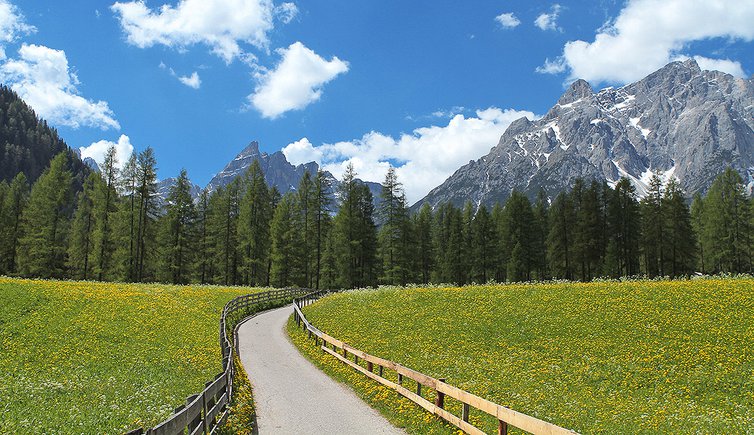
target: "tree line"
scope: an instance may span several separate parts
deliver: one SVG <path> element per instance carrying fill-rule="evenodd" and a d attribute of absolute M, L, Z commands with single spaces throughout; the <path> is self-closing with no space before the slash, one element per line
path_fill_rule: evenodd
<path fill-rule="evenodd" d="M 31 187 L 22 172 L 9 182 L 0 182 L 0 274 L 106 281 L 188 283 L 258 286 L 326 288 L 354 288 L 381 284 L 438 283 L 458 284 L 559 279 L 588 281 L 599 277 L 648 276 L 683 276 L 695 273 L 752 272 L 754 245 L 753 205 L 739 173 L 729 168 L 714 181 L 706 196 L 695 195 L 690 207 L 677 180 L 651 179 L 647 194 L 639 201 L 634 185 L 625 177 L 611 187 L 604 182 L 577 179 L 571 189 L 550 200 L 542 190 L 534 202 L 514 190 L 506 202 L 489 208 L 468 203 L 461 209 L 448 202 L 433 209 L 427 204 L 412 214 L 394 168 L 388 171 L 376 209 L 369 187 L 359 181 L 350 165 L 336 189 L 323 172 L 304 174 L 297 189 L 283 195 L 274 187 L 268 187 L 258 162 L 254 162 L 245 175 L 212 192 L 203 191 L 197 201 L 190 195 L 191 184 L 184 169 L 171 188 L 164 206 L 157 202 L 156 162 L 152 148 L 133 155 L 119 171 L 114 148 L 109 149 L 99 173 L 90 173 L 77 193 L 67 152 L 59 153 Z"/>

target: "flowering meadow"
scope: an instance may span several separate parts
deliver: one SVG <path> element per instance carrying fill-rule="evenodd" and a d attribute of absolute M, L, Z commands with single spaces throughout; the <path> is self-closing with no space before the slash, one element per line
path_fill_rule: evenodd
<path fill-rule="evenodd" d="M 754 279 L 703 279 L 687 281 L 645 281 L 529 284 L 451 288 L 386 288 L 334 294 L 304 309 L 309 320 L 320 329 L 364 351 L 394 361 L 511 408 L 582 433 L 748 433 L 754 428 Z M 356 392 L 411 433 L 450 433 L 452 429 L 389 390 L 350 369 L 318 349 L 293 324 L 288 327 L 294 342 L 328 373 L 352 385 Z M 494 422 L 472 410 L 471 421 L 492 433 Z M 449 408 L 458 414 L 458 405 L 451 403 Z"/>
<path fill-rule="evenodd" d="M 185 402 L 185 397 L 200 391 L 206 382 L 222 371 L 218 328 L 222 307 L 233 297 L 251 292 L 248 288 L 227 288 L 212 286 L 180 286 L 27 280 L 0 277 L 0 433 L 119 433 L 139 427 L 151 427 L 170 415 L 175 407 Z"/>

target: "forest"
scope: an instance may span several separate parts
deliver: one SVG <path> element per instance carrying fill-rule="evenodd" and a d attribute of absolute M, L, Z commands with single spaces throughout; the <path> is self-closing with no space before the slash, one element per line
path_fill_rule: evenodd
<path fill-rule="evenodd" d="M 663 184 L 658 176 L 652 178 L 647 196 L 639 200 L 629 179 L 621 179 L 614 187 L 594 180 L 577 180 L 570 190 L 550 200 L 543 191 L 533 203 L 521 193 L 513 191 L 505 203 L 489 208 L 468 203 L 462 209 L 448 203 L 433 209 L 426 205 L 411 214 L 400 182 L 393 168 L 387 173 L 376 209 L 369 189 L 357 179 L 353 166 L 347 169 L 336 193 L 323 173 L 305 174 L 296 190 L 282 196 L 275 187 L 268 187 L 258 163 L 226 186 L 192 199 L 186 170 L 182 171 L 162 207 L 156 197 L 156 161 L 151 147 L 130 157 L 119 171 L 114 148 L 109 151 L 99 173 L 91 171 L 77 192 L 68 151 L 59 153 L 31 187 L 22 172 L 9 182 L 0 181 L 0 274 L 29 277 L 128 282 L 152 282 L 319 288 L 356 288 L 382 284 L 439 283 L 463 284 L 558 279 L 587 281 L 602 277 L 655 276 L 751 272 L 754 240 L 751 202 L 740 174 L 730 169 L 719 175 L 705 196 L 695 195 L 690 204 L 674 178 Z"/>

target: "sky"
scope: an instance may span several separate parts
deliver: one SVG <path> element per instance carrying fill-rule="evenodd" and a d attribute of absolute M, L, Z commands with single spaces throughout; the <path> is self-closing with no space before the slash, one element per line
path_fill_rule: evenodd
<path fill-rule="evenodd" d="M 573 79 L 584 78 L 596 89 L 634 82 L 673 60 L 695 58 L 703 69 L 715 69 L 747 78 L 754 72 L 754 0 L 667 0 L 515 1 L 495 0 L 375 1 L 169 0 L 115 1 L 0 0 L 0 81 L 12 87 L 81 154 L 101 161 L 108 146 L 115 145 L 121 162 L 150 145 L 156 152 L 159 178 L 175 177 L 183 167 L 195 183 L 203 186 L 251 141 L 258 141 L 263 152 L 283 151 L 293 164 L 315 161 L 338 177 L 351 162 L 362 179 L 381 182 L 389 166 L 395 167 L 410 202 L 417 201 L 461 166 L 488 153 L 511 122 L 523 116 L 533 119 L 546 113 Z"/>

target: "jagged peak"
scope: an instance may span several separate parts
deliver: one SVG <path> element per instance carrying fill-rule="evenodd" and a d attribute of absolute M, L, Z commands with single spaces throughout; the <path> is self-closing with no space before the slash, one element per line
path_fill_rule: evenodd
<path fill-rule="evenodd" d="M 562 95 L 558 101 L 558 104 L 561 105 L 569 104 L 581 99 L 590 97 L 594 95 L 593 89 L 590 84 L 586 81 L 582 79 L 578 79 L 571 84 L 566 92 Z"/>
<path fill-rule="evenodd" d="M 259 143 L 256 141 L 251 141 L 248 146 L 244 148 L 239 155 L 247 156 L 260 155 L 259 148 Z"/>

